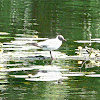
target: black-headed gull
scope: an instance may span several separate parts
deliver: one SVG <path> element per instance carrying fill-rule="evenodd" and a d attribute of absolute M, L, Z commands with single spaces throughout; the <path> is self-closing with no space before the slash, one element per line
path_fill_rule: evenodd
<path fill-rule="evenodd" d="M 62 45 L 62 41 L 66 41 L 62 35 L 57 35 L 57 37 L 53 39 L 49 39 L 41 42 L 39 42 L 35 45 L 39 47 L 43 50 L 50 51 L 51 58 L 53 58 L 51 52 L 52 51 L 57 49 Z"/>

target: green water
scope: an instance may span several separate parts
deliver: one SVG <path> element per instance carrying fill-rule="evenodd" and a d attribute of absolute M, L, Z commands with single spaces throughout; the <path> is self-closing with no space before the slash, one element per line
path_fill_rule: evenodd
<path fill-rule="evenodd" d="M 89 77 L 78 75 L 80 76 L 69 76 L 63 79 L 61 83 L 57 83 L 56 81 L 48 81 L 48 76 L 45 81 L 28 80 L 24 77 L 20 78 L 16 76 L 17 77 L 12 77 L 12 75 L 28 75 L 30 74 L 34 76 L 40 73 L 49 75 L 49 72 L 54 72 L 55 74 L 52 79 L 56 76 L 72 72 L 80 72 L 80 69 L 81 65 L 77 63 L 79 61 L 67 60 L 54 60 L 51 65 L 51 59 L 45 60 L 34 60 L 33 57 L 34 53 L 37 52 L 41 54 L 41 50 L 29 48 L 32 45 L 24 44 L 25 41 L 22 39 L 16 41 L 16 38 L 33 38 L 35 34 L 40 38 L 53 38 L 59 34 L 63 35 L 65 39 L 67 39 L 57 51 L 58 51 L 67 55 L 75 55 L 75 49 L 79 46 L 88 46 L 88 44 L 78 44 L 73 41 L 80 40 L 89 40 L 89 34 L 92 34 L 92 38 L 100 38 L 100 0 L 0 0 L 0 32 L 6 32 L 11 34 L 5 35 L 0 35 L 0 42 L 3 43 L 3 53 L 0 54 L 0 70 L 8 68 L 19 68 L 40 67 L 32 70 L 8 71 L 0 71 L 0 100 L 99 100 L 100 96 L 100 88 L 99 86 L 100 82 L 99 77 Z M 92 68 L 84 68 L 85 66 L 81 69 L 82 73 L 86 75 L 91 72 L 100 73 L 100 68 L 92 64 Z M 99 43 L 93 43 L 90 47 L 97 49 L 100 49 Z M 58 66 L 62 69 L 65 69 L 69 71 L 56 71 L 52 69 Z M 17 57 L 17 59 L 10 59 L 10 57 Z M 41 66 L 46 69 L 41 70 Z M 28 59 L 22 59 L 26 57 Z M 48 69 L 49 66 L 51 69 Z M 22 58 L 21 60 L 18 58 Z M 9 44 L 12 43 L 14 44 Z M 50 54 L 45 54 L 48 55 Z"/>

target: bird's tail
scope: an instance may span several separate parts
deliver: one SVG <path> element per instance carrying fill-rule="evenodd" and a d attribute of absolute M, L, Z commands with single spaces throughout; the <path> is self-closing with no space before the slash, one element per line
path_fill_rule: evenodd
<path fill-rule="evenodd" d="M 38 48 L 38 44 L 36 43 L 32 43 L 33 46 L 37 46 Z"/>
<path fill-rule="evenodd" d="M 27 43 L 27 45 L 38 46 L 38 44 L 36 43 Z"/>
<path fill-rule="evenodd" d="M 39 43 L 27 43 L 33 46 L 39 47 L 39 48 L 41 47 L 37 44 Z"/>

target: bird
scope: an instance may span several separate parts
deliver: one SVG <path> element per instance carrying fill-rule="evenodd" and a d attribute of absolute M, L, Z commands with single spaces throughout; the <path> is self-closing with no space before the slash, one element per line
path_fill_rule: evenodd
<path fill-rule="evenodd" d="M 35 46 L 39 47 L 43 50 L 46 51 L 50 51 L 50 55 L 53 60 L 53 57 L 51 52 L 54 50 L 56 50 L 62 45 L 62 41 L 66 41 L 62 35 L 57 35 L 56 38 L 50 39 L 48 39 L 44 41 L 36 43 Z"/>

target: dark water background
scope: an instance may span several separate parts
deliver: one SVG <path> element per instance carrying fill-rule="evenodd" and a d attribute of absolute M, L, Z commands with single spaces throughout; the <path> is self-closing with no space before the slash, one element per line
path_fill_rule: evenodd
<path fill-rule="evenodd" d="M 100 38 L 100 1 L 98 0 L 1 0 L 0 3 L 0 31 L 9 33 L 11 34 L 5 35 L 0 35 L 0 42 L 3 43 L 11 43 L 11 41 L 15 41 L 17 36 L 18 37 L 22 37 L 20 38 L 27 37 L 31 38 L 35 35 L 39 37 L 40 38 L 52 38 L 56 37 L 56 35 L 60 34 L 64 36 L 67 41 L 63 43 L 63 45 L 56 51 L 61 51 L 59 52 L 64 53 L 67 55 L 75 55 L 75 50 L 78 46 L 82 46 L 83 47 L 89 44 L 79 44 L 74 42 L 74 41 L 79 40 L 89 40 L 89 34 L 92 34 L 92 38 Z M 69 76 L 68 79 L 64 79 L 62 84 L 57 84 L 51 81 L 29 81 L 24 79 L 26 78 L 15 78 L 10 76 L 13 75 L 26 75 L 30 74 L 34 75 L 39 72 L 36 68 L 35 70 L 25 71 L 18 71 L 0 72 L 0 100 L 99 100 L 100 98 L 100 81 L 99 77 L 73 76 Z M 36 60 L 30 61 L 22 60 L 24 61 L 10 60 L 2 60 L 4 61 L 0 61 L 0 69 L 5 68 L 15 68 L 35 66 L 43 66 L 43 67 L 47 66 L 59 66 L 62 68 L 68 69 L 70 73 L 71 72 L 80 72 L 80 71 L 79 67 L 82 66 L 77 64 L 77 61 L 65 61 L 67 60 L 61 61 L 56 61 L 51 65 L 50 65 L 48 61 L 41 60 L 41 61 Z M 29 52 L 27 53 L 33 52 L 34 54 L 34 50 L 30 50 L 26 50 L 27 46 L 24 51 L 24 48 L 22 51 L 18 50 L 12 50 L 5 48 L 4 53 L 12 53 L 21 52 L 24 56 L 23 52 Z M 99 74 L 100 68 L 93 65 L 92 64 L 93 68 L 89 68 L 87 69 L 83 68 L 82 71 L 84 73 L 90 72 L 94 72 Z M 100 49 L 99 43 L 94 43 L 90 46 L 96 49 Z M 0 54 L 1 57 L 3 55 L 1 54 Z M 65 73 L 67 72 L 63 72 L 61 73 Z"/>

